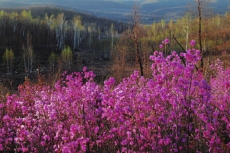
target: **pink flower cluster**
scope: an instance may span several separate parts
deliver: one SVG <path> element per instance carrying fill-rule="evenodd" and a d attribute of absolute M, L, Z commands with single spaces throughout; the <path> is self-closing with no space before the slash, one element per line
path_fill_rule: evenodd
<path fill-rule="evenodd" d="M 166 45 L 171 41 L 167 38 L 161 42 L 163 43 L 159 45 L 159 47 L 161 50 L 164 46 L 165 45 Z"/>
<path fill-rule="evenodd" d="M 89 71 L 85 68 L 82 73 L 63 74 L 63 79 L 57 82 L 54 88 L 48 86 L 36 85 L 27 82 L 19 87 L 19 93 L 8 97 L 6 103 L 0 104 L 0 151 L 39 152 L 61 152 L 66 153 L 79 152 L 115 152 L 119 153 L 124 152 L 156 152 L 160 153 L 171 152 L 186 152 L 190 153 L 197 152 L 212 152 L 225 153 L 230 151 L 230 69 L 224 69 L 219 60 L 212 65 L 213 73 L 212 77 L 206 80 L 201 72 L 197 71 L 195 66 L 200 59 L 200 52 L 194 49 L 190 49 L 186 52 L 179 55 L 175 52 L 165 58 L 162 52 L 156 52 L 150 58 L 153 62 L 151 67 L 152 71 L 152 78 L 147 78 L 140 76 L 138 71 L 134 71 L 130 77 L 124 78 L 121 83 L 116 84 L 115 78 L 110 78 L 104 82 L 103 86 L 96 84 L 93 80 L 94 76 L 93 72 Z M 181 56 L 187 61 L 185 66 L 181 60 Z"/>

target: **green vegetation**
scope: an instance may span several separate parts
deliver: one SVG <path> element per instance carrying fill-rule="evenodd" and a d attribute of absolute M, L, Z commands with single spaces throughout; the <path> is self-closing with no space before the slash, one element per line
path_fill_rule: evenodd
<path fill-rule="evenodd" d="M 103 152 L 154 152 L 169 153 L 184 152 L 188 153 L 201 152 L 216 152 L 221 153 L 230 152 L 230 101 L 230 65 L 229 60 L 230 40 L 230 16 L 227 12 L 224 16 L 217 15 L 207 18 L 203 15 L 201 4 L 202 0 L 197 0 L 198 16 L 190 13 L 177 20 L 155 22 L 150 25 L 141 25 L 138 7 L 134 6 L 132 25 L 114 22 L 103 25 L 98 20 L 85 22 L 85 17 L 78 14 L 69 17 L 68 12 L 46 13 L 35 16 L 31 10 L 25 10 L 8 12 L 4 10 L 0 11 L 0 56 L 2 57 L 0 75 L 0 151 L 5 152 Z"/>
<path fill-rule="evenodd" d="M 149 68 L 151 64 L 149 57 L 155 50 L 163 51 L 166 56 L 173 50 L 180 52 L 184 52 L 188 47 L 190 41 L 195 40 L 199 42 L 198 32 L 199 28 L 199 18 L 190 13 L 181 18 L 176 21 L 171 20 L 168 22 L 162 19 L 160 22 L 155 22 L 150 25 L 142 25 L 134 20 L 133 25 L 99 18 L 84 14 L 57 8 L 45 7 L 40 8 L 22 9 L 6 9 L 0 11 L 0 55 L 4 60 L 0 62 L 1 66 L 0 71 L 2 78 L 7 78 L 4 74 L 13 74 L 10 76 L 24 82 L 24 76 L 28 76 L 31 80 L 41 75 L 49 76 L 51 80 L 58 79 L 65 70 L 71 71 L 80 71 L 84 65 L 86 66 L 97 74 L 99 82 L 110 76 L 114 76 L 119 80 L 128 75 L 135 69 L 141 69 L 142 75 L 147 76 L 151 75 Z M 202 48 L 204 58 L 208 57 L 210 63 L 212 56 L 220 55 L 223 50 L 228 52 L 230 45 L 230 28 L 228 27 L 230 20 L 230 16 L 227 12 L 224 16 L 218 15 L 207 18 L 202 18 L 200 35 L 202 40 Z M 9 60 L 4 55 L 7 48 L 12 49 L 14 57 Z M 159 46 L 165 38 L 169 39 L 170 43 L 161 48 Z M 14 84 L 17 87 L 20 82 Z M 194 47 L 198 47 L 199 43 Z"/>
<path fill-rule="evenodd" d="M 65 66 L 71 71 L 77 71 L 83 67 L 82 63 L 91 63 L 96 60 L 105 58 L 109 59 L 111 49 L 114 45 L 117 38 L 124 30 L 128 29 L 129 25 L 125 23 L 120 23 L 110 20 L 95 17 L 73 11 L 69 11 L 57 8 L 44 7 L 32 8 L 25 9 L 5 9 L 0 11 L 0 57 L 3 58 L 6 49 L 11 48 L 14 52 L 14 58 L 11 64 L 8 58 L 4 57 L 4 61 L 0 62 L 0 76 L 5 78 L 5 74 L 10 74 L 14 78 L 24 80 L 24 75 L 32 79 L 37 77 L 37 72 L 45 74 L 51 69 L 59 71 L 59 67 Z M 63 51 L 66 45 L 71 52 L 72 56 L 72 61 L 66 66 L 66 62 L 63 58 Z M 78 55 L 83 53 L 84 58 Z M 60 72 L 61 74 L 64 70 L 60 68 Z M 53 56 L 55 53 L 55 63 Z M 88 54 L 86 57 L 84 53 Z M 16 83 L 15 87 L 19 85 Z M 56 73 L 54 70 L 52 73 Z"/>
<path fill-rule="evenodd" d="M 63 49 L 61 54 L 61 58 L 64 68 L 64 70 L 66 70 L 70 68 L 72 64 L 73 53 L 72 52 L 70 49 L 70 47 L 67 47 Z"/>
<path fill-rule="evenodd" d="M 9 49 L 7 48 L 4 54 L 3 59 L 4 60 L 6 61 L 7 73 L 9 75 L 11 75 L 13 67 L 14 54 L 12 50 L 13 49 Z"/>

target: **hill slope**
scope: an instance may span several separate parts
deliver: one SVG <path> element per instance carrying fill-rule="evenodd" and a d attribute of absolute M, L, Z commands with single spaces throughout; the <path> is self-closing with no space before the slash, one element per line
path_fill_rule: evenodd
<path fill-rule="evenodd" d="M 99 17 L 103 17 L 108 18 L 119 21 L 119 20 L 127 22 L 129 21 L 130 15 L 134 2 L 141 6 L 141 11 L 143 22 L 150 22 L 157 21 L 163 19 L 167 20 L 172 19 L 176 19 L 184 14 L 188 10 L 188 6 L 192 9 L 196 9 L 196 5 L 195 0 L 64 0 L 66 1 L 60 0 L 22 0 L 18 1 L 14 0 L 0 0 L 0 7 L 12 7 L 38 5 L 49 5 L 67 8 L 98 16 Z M 229 4 L 229 0 L 211 0 L 209 6 L 213 12 L 222 14 L 226 12 Z"/>

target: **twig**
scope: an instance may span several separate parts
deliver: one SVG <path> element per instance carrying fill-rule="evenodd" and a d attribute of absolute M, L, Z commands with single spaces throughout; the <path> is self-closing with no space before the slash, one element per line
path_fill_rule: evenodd
<path fill-rule="evenodd" d="M 176 36 L 172 35 L 173 38 L 177 43 L 183 51 L 185 54 L 186 52 L 186 51 L 178 41 L 175 37 Z M 184 58 L 179 55 L 180 58 L 185 66 L 186 66 L 186 64 Z M 195 65 L 196 70 L 198 71 L 198 67 Z"/>

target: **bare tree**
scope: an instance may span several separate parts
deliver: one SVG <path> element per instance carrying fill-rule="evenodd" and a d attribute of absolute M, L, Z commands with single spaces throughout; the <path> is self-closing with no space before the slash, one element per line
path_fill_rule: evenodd
<path fill-rule="evenodd" d="M 201 52 L 201 68 L 203 68 L 204 64 L 203 60 L 203 56 L 204 52 L 203 54 L 202 39 L 202 4 L 201 6 L 202 0 L 197 0 L 198 17 L 198 36 L 199 44 L 199 48 Z"/>
<path fill-rule="evenodd" d="M 203 22 L 208 21 L 203 19 L 210 17 L 211 13 L 212 12 L 208 6 L 213 0 L 194 0 L 197 2 L 193 5 L 192 3 L 189 7 L 188 9 L 190 9 L 189 13 L 191 13 L 196 17 L 195 24 L 198 25 L 194 27 L 197 27 L 197 32 L 195 32 L 196 37 L 197 37 L 199 49 L 201 53 L 201 57 L 200 66 L 202 69 L 204 66 L 204 55 L 206 51 L 205 37 L 207 34 L 205 32 L 205 26 L 208 24 Z M 192 36 L 191 30 L 190 33 Z M 192 7 L 190 7 L 190 6 L 194 6 Z M 193 8 L 195 7 L 196 9 Z M 194 11 L 195 9 L 195 13 Z"/>
<path fill-rule="evenodd" d="M 114 43 L 114 32 L 115 34 L 114 29 L 114 25 L 112 23 L 110 28 L 111 42 L 111 49 L 113 49 Z"/>
<path fill-rule="evenodd" d="M 141 56 L 140 47 L 140 40 L 142 36 L 143 35 L 142 30 L 140 23 L 140 18 L 139 7 L 136 3 L 133 8 L 133 39 L 135 47 L 136 53 L 136 57 L 138 62 L 141 75 L 142 76 L 144 75 L 143 70 L 142 60 Z"/>
<path fill-rule="evenodd" d="M 135 68 L 136 70 L 136 66 L 138 66 L 141 76 L 143 76 L 144 75 L 143 58 L 144 53 L 140 51 L 143 49 L 142 45 L 142 39 L 145 33 L 145 29 L 141 26 L 140 21 L 139 7 L 135 4 L 133 8 L 132 19 L 132 25 L 130 28 L 123 32 L 120 38 L 116 43 L 114 47 L 114 49 L 111 53 L 111 54 L 113 61 L 112 72 L 113 70 L 113 76 L 116 76 L 116 79 L 119 80 L 127 75 L 129 72 L 132 73 L 130 68 Z"/>
<path fill-rule="evenodd" d="M 202 24 L 205 12 L 205 7 L 207 7 L 207 5 L 212 1 L 210 0 L 196 0 L 197 2 L 198 19 L 198 37 L 199 47 L 201 54 L 201 65 L 200 65 L 202 69 L 204 66 L 204 55 L 205 51 L 204 47 L 203 42 L 202 42 L 204 38 L 202 37 L 204 37 Z M 207 11 L 206 14 L 207 16 Z"/>

